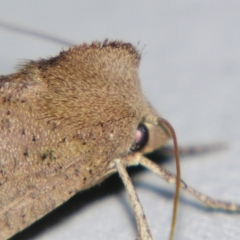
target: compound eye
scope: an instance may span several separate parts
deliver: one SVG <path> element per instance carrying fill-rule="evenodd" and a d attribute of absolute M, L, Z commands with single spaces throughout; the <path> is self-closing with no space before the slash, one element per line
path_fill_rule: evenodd
<path fill-rule="evenodd" d="M 135 137 L 135 140 L 134 151 L 137 151 L 141 149 L 147 144 L 149 136 L 148 134 L 148 130 L 144 124 L 140 123 L 138 126 Z"/>

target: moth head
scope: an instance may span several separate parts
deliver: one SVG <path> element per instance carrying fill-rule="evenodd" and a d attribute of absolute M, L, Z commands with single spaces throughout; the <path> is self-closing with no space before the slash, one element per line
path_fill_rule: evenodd
<path fill-rule="evenodd" d="M 159 117 L 153 108 L 148 104 L 146 108 L 146 113 L 142 118 L 141 122 L 140 122 L 136 131 L 135 136 L 133 150 L 145 154 L 149 153 L 164 146 L 171 137 L 171 135 L 167 126 L 159 122 L 158 119 Z"/>

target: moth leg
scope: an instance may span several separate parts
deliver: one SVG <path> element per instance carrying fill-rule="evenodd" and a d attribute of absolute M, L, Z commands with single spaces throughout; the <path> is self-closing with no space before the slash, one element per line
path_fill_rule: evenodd
<path fill-rule="evenodd" d="M 114 162 L 120 176 L 124 184 L 130 200 L 134 213 L 137 225 L 138 233 L 138 240 L 152 240 L 152 238 L 148 225 L 142 206 L 140 202 L 136 191 L 128 174 L 126 170 L 125 166 L 121 161 L 121 159 L 116 159 Z"/>
<path fill-rule="evenodd" d="M 240 211 L 240 204 L 237 204 L 229 202 L 214 199 L 206 195 L 201 193 L 189 186 L 182 180 L 181 181 L 181 188 L 188 192 L 190 194 L 195 198 L 208 207 L 217 209 L 222 210 L 234 212 Z M 176 181 L 176 176 L 163 167 L 158 165 L 155 163 L 146 158 L 146 157 L 142 156 L 140 160 L 140 164 L 155 173 L 167 182 L 170 183 L 175 183 Z"/>
<path fill-rule="evenodd" d="M 204 154 L 211 152 L 223 150 L 226 148 L 226 145 L 222 143 L 217 143 L 213 144 L 203 145 L 184 146 L 180 146 L 178 147 L 179 153 L 180 156 L 185 157 L 183 156 L 188 156 Z M 173 146 L 169 145 L 168 145 L 166 146 L 165 146 L 160 149 L 162 155 L 163 154 L 165 156 L 170 157 L 174 156 L 174 150 Z"/>

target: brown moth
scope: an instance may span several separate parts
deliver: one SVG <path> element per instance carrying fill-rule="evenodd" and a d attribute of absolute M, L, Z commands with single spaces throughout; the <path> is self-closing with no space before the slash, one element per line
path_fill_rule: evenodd
<path fill-rule="evenodd" d="M 179 168 L 177 178 L 164 168 L 150 161 L 144 155 L 164 145 L 172 135 L 176 147 L 176 139 L 171 126 L 154 111 L 142 93 L 138 73 L 140 55 L 136 48 L 129 43 L 107 40 L 103 42 L 95 42 L 74 47 L 62 52 L 58 56 L 46 60 L 32 61 L 23 66 L 16 73 L 6 76 L 0 76 L 0 107 L 1 125 L 0 134 L 1 138 L 0 153 L 0 239 L 7 239 L 28 226 L 67 200 L 76 193 L 100 183 L 111 174 L 118 171 L 124 183 L 134 210 L 138 229 L 138 239 L 152 239 L 147 223 L 136 193 L 125 168 L 128 166 L 140 164 L 154 172 L 168 182 L 176 183 L 176 188 L 181 187 L 208 206 L 233 211 L 240 211 L 240 205 L 214 200 L 194 190 L 179 179 L 180 175 Z M 171 237 L 172 239 L 175 222 L 178 194 L 178 190 L 175 199 Z M 176 159 L 178 155 L 176 150 Z"/>

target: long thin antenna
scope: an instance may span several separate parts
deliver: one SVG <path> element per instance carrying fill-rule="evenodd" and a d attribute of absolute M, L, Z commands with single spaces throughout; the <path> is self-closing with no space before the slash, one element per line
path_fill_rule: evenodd
<path fill-rule="evenodd" d="M 170 235 L 169 239 L 171 240 L 173 239 L 176 222 L 177 214 L 178 203 L 179 199 L 181 183 L 181 178 L 180 165 L 178 147 L 177 138 L 174 130 L 171 124 L 166 120 L 162 118 L 158 118 L 159 123 L 166 125 L 170 132 L 171 133 L 174 145 L 174 151 L 176 166 L 176 187 L 174 201 L 173 212 L 172 219 L 172 223 L 171 228 Z"/>
<path fill-rule="evenodd" d="M 56 43 L 61 44 L 59 45 L 71 46 L 75 45 L 74 43 L 59 37 L 59 38 L 48 33 L 46 33 L 39 31 L 34 30 L 29 28 L 23 27 L 19 25 L 10 23 L 0 19 L 0 27 L 6 29 L 6 30 L 14 32 L 32 36 L 37 38 L 42 39 Z"/>

